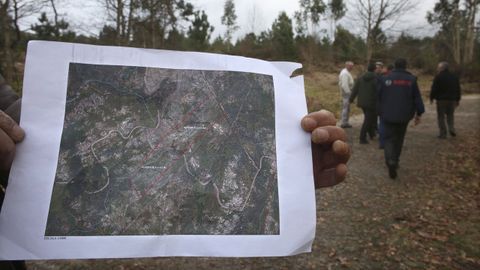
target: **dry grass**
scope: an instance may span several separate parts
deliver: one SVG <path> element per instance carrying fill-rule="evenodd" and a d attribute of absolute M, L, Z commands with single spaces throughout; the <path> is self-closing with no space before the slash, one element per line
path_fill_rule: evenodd
<path fill-rule="evenodd" d="M 305 88 L 307 99 L 308 108 L 310 112 L 325 109 L 334 113 L 338 119 L 340 115 L 341 109 L 341 98 L 340 91 L 338 87 L 338 73 L 327 72 L 319 70 L 310 70 L 305 73 Z M 361 112 L 355 105 L 351 105 L 352 114 L 357 114 Z M 353 75 L 355 77 L 361 72 L 354 69 Z"/>

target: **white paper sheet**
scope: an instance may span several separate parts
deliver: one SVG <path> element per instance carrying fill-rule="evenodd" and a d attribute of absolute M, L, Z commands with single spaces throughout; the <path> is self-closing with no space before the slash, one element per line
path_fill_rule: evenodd
<path fill-rule="evenodd" d="M 300 119 L 307 113 L 302 76 L 290 78 L 290 74 L 301 64 L 282 62 L 270 62 L 241 57 L 213 54 L 85 45 L 65 43 L 33 41 L 28 44 L 22 105 L 21 125 L 26 131 L 26 138 L 18 146 L 0 219 L 0 259 L 55 259 L 172 256 L 286 256 L 310 251 L 315 232 L 315 200 L 309 135 L 301 130 Z M 259 142 L 253 143 L 245 139 L 237 139 L 242 147 L 235 150 L 246 154 L 232 154 L 245 169 L 236 169 L 234 176 L 243 173 L 245 178 L 229 177 L 218 155 L 225 152 L 225 159 L 230 159 L 228 145 L 218 151 L 216 164 L 212 164 L 193 154 L 196 141 L 176 156 L 185 158 L 183 165 L 171 169 L 183 175 L 190 173 L 194 179 L 191 184 L 205 189 L 203 213 L 209 213 L 209 217 L 191 215 L 192 224 L 183 216 L 166 225 L 162 223 L 160 232 L 152 234 L 157 228 L 145 221 L 161 222 L 161 213 L 168 210 L 169 217 L 175 217 L 175 211 L 197 212 L 174 205 L 158 205 L 159 212 L 152 213 L 150 207 L 158 200 L 180 202 L 185 196 L 181 187 L 172 195 L 174 180 L 170 179 L 160 186 L 155 182 L 141 183 L 131 179 L 131 185 L 114 186 L 122 181 L 119 173 L 132 171 L 141 176 L 140 169 L 164 170 L 162 177 L 171 173 L 166 167 L 142 164 L 141 168 L 129 169 L 127 165 L 106 168 L 113 156 L 131 160 L 115 147 L 109 150 L 107 145 L 121 143 L 124 136 L 133 145 L 133 138 L 149 128 L 150 133 L 142 143 L 163 135 L 154 133 L 169 124 L 168 119 L 152 116 L 151 127 L 138 127 L 136 132 L 133 123 L 144 111 L 133 113 L 122 122 L 117 120 L 117 132 L 109 128 L 95 134 L 103 124 L 99 119 L 84 122 L 82 144 L 77 143 L 78 150 L 61 149 L 62 134 L 77 130 L 64 131 L 64 122 L 81 114 L 94 115 L 93 107 L 103 112 L 98 115 L 108 118 L 104 103 L 108 100 L 131 98 L 121 91 L 132 93 L 142 89 L 131 89 L 132 85 L 148 85 L 144 92 L 163 91 L 164 87 L 182 92 L 189 88 L 205 91 L 203 82 L 196 82 L 192 74 L 200 74 L 209 80 L 225 74 L 232 71 L 232 81 L 224 84 L 238 90 L 252 78 L 257 78 L 261 86 L 270 77 L 274 87 L 274 147 L 276 151 L 275 161 L 258 159 L 266 147 Z M 234 106 L 239 93 L 215 98 L 222 101 L 215 104 L 212 96 L 203 95 L 202 112 L 184 112 L 189 117 L 195 117 L 197 125 L 183 126 L 183 133 L 173 126 L 172 145 L 178 146 L 183 134 L 198 134 L 215 140 L 214 134 L 227 125 L 217 125 L 208 117 L 216 112 L 224 112 L 225 123 L 235 115 L 239 118 L 232 133 L 248 126 L 248 114 L 242 112 L 259 110 L 254 99 L 249 99 L 242 109 Z M 87 93 L 95 105 L 87 105 L 71 99 L 67 102 L 67 89 L 73 89 L 74 81 L 68 82 L 72 66 L 81 67 L 77 77 L 89 76 L 92 65 L 99 65 L 99 70 L 120 70 L 124 73 L 108 73 L 135 77 L 131 67 L 138 67 L 139 72 L 152 72 L 144 83 L 135 81 L 116 92 L 108 92 L 108 86 L 102 85 L 93 86 L 84 81 L 75 91 Z M 82 156 L 81 164 L 91 166 L 96 163 L 98 179 L 85 178 L 86 188 L 75 182 L 56 183 L 61 181 L 63 172 L 59 160 L 62 153 L 74 156 L 90 152 L 91 156 Z M 195 98 L 184 93 L 171 99 L 176 101 L 175 106 L 168 107 L 168 100 L 159 108 L 153 103 L 145 103 L 145 107 L 152 106 L 153 115 L 177 115 L 184 99 L 187 104 L 196 104 Z M 122 204 L 122 198 L 128 198 L 142 193 L 149 200 L 144 214 L 134 203 L 144 198 L 134 198 L 131 204 Z M 172 69 L 177 79 L 174 86 L 162 85 L 154 74 L 171 74 L 165 69 Z M 118 211 L 123 211 L 126 218 L 133 210 L 139 212 L 137 216 L 143 222 L 119 220 Z M 218 90 L 223 87 L 222 79 L 216 79 L 211 93 L 228 93 L 228 89 Z M 270 185 L 253 182 L 256 178 L 277 180 L 277 191 Z M 106 211 L 114 217 L 99 217 L 99 224 L 92 224 L 91 218 Z M 91 205 L 100 197 L 104 202 L 96 214 Z M 76 192 L 69 186 L 74 184 L 84 193 L 67 201 Z M 223 176 L 220 182 L 210 179 L 212 170 Z M 260 127 L 254 125 L 253 133 L 265 139 Z M 52 193 L 59 191 L 59 199 L 51 206 Z M 112 110 L 112 115 L 121 114 L 121 106 Z M 104 78 L 121 83 L 123 78 Z M 208 162 L 209 171 L 204 170 L 202 162 Z M 182 85 L 184 76 L 189 78 L 188 85 Z M 125 145 L 123 149 L 133 150 L 136 146 Z M 49 211 L 57 215 L 49 221 Z M 261 169 L 267 165 L 271 166 L 269 172 Z M 174 233 L 177 227 L 186 234 Z M 63 157 L 69 166 L 72 159 Z M 68 185 L 70 193 L 62 193 Z M 181 207 L 197 207 L 191 203 Z M 175 155 L 174 147 L 168 154 Z M 131 188 L 142 190 L 133 193 Z M 73 98 L 84 98 L 79 94 Z M 199 147 L 209 146 L 206 142 Z M 243 83 L 239 78 L 247 78 Z"/>

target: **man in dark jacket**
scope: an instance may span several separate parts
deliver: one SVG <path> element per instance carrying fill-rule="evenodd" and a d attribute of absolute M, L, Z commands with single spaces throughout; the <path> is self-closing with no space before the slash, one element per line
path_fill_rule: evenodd
<path fill-rule="evenodd" d="M 438 64 L 438 72 L 433 81 L 430 94 L 430 101 L 436 100 L 437 110 L 437 119 L 440 132 L 438 138 L 445 139 L 447 135 L 447 128 L 445 124 L 445 115 L 449 133 L 453 137 L 457 136 L 454 126 L 454 112 L 459 103 L 461 96 L 461 91 L 458 77 L 451 73 L 449 70 L 447 62 L 442 62 Z"/>
<path fill-rule="evenodd" d="M 372 139 L 375 136 L 376 130 L 377 113 L 376 112 L 376 98 L 377 82 L 378 78 L 374 72 L 376 68 L 375 64 L 371 63 L 368 67 L 368 71 L 359 78 L 357 80 L 353 88 L 352 93 L 350 97 L 350 102 L 352 103 L 358 95 L 357 106 L 361 108 L 364 114 L 364 120 L 361 128 L 360 135 L 360 144 L 368 144 L 367 137 L 367 132 Z"/>
<path fill-rule="evenodd" d="M 423 101 L 417 83 L 417 78 L 406 70 L 407 63 L 405 59 L 397 59 L 395 62 L 395 68 L 389 75 L 382 77 L 378 92 L 377 105 L 380 117 L 383 119 L 385 140 L 384 152 L 386 164 L 389 170 L 389 176 L 394 180 L 397 176 L 397 170 L 399 162 L 399 158 L 403 147 L 404 138 L 409 121 L 415 116 L 415 124 L 419 124 L 421 115 L 425 112 Z"/>

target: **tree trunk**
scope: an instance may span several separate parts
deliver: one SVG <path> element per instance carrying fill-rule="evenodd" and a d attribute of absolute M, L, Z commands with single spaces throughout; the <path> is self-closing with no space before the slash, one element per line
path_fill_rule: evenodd
<path fill-rule="evenodd" d="M 21 32 L 18 24 L 19 16 L 19 12 L 21 7 L 21 3 L 19 6 L 18 0 L 13 0 L 14 16 L 12 22 L 14 26 L 16 37 L 16 38 L 14 41 L 10 40 L 11 45 L 11 48 L 13 48 L 17 46 L 18 42 L 20 42 L 21 38 Z"/>
<path fill-rule="evenodd" d="M 128 17 L 126 25 L 126 29 L 125 40 L 126 44 L 129 44 L 130 42 L 130 37 L 131 33 L 133 16 L 135 5 L 134 0 L 130 0 L 129 5 L 129 10 Z"/>
<path fill-rule="evenodd" d="M 473 61 L 475 41 L 475 21 L 476 17 L 477 7 L 480 1 L 476 0 L 467 1 L 467 9 L 466 28 L 465 41 L 463 59 L 463 64 L 468 64 Z"/>
<path fill-rule="evenodd" d="M 374 43 L 373 38 L 371 33 L 370 32 L 367 34 L 366 47 L 366 58 L 367 64 L 372 58 L 372 57 L 374 49 Z"/>
<path fill-rule="evenodd" d="M 123 0 L 117 0 L 116 9 L 116 26 L 115 41 L 117 45 L 121 45 L 121 28 L 122 22 L 121 22 L 123 10 Z"/>
<path fill-rule="evenodd" d="M 55 2 L 54 0 L 50 0 L 51 5 L 54 13 L 54 18 L 55 26 L 58 26 L 58 13 L 54 2 Z"/>
<path fill-rule="evenodd" d="M 4 42 L 3 47 L 3 53 L 5 60 L 5 65 L 4 76 L 7 82 L 12 83 L 14 75 L 14 69 L 12 51 L 10 24 L 10 18 L 8 14 L 9 0 L 6 0 L 2 5 L 0 11 L 0 15 Z"/>
<path fill-rule="evenodd" d="M 460 13 L 459 12 L 459 4 L 457 0 L 453 13 L 452 32 L 452 37 L 453 41 L 452 43 L 453 57 L 455 62 L 460 65 L 463 65 L 461 50 L 461 32 L 459 18 Z"/>

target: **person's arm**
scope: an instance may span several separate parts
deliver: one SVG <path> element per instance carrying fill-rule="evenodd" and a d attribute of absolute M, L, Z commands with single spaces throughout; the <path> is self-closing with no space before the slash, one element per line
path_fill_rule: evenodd
<path fill-rule="evenodd" d="M 432 84 L 430 93 L 429 97 L 430 101 L 430 103 L 433 103 L 433 100 L 436 98 L 438 85 L 438 79 L 437 77 L 439 76 L 435 76 L 433 81 Z"/>
<path fill-rule="evenodd" d="M 320 111 L 311 113 L 305 116 L 301 121 L 301 125 L 304 130 L 311 133 L 312 143 L 312 153 L 315 187 L 316 188 L 329 187 L 337 184 L 341 182 L 345 179 L 347 172 L 347 168 L 346 164 L 350 157 L 350 148 L 346 142 L 346 134 L 343 129 L 336 126 L 336 120 L 334 115 L 330 112 L 325 110 Z"/>
<path fill-rule="evenodd" d="M 18 125 L 13 119 L 4 112 L 0 110 L 0 170 L 7 171 L 9 170 L 14 157 L 15 151 L 15 144 L 22 141 L 25 135 L 24 131 Z"/>
<path fill-rule="evenodd" d="M 18 123 L 20 112 L 20 101 L 18 96 L 13 91 L 10 86 L 8 86 L 0 74 L 0 171 L 9 171 L 15 152 L 15 144 L 22 141 L 25 135 L 24 131 L 19 127 Z"/>
<path fill-rule="evenodd" d="M 353 88 L 352 89 L 351 95 L 348 102 L 353 103 L 358 94 L 359 88 L 359 79 L 357 79 L 354 84 Z"/>
<path fill-rule="evenodd" d="M 383 91 L 383 80 L 381 79 L 377 81 L 376 90 L 376 109 L 377 115 L 381 116 L 382 115 L 381 106 L 381 102 Z"/>
<path fill-rule="evenodd" d="M 423 102 L 418 85 L 416 77 L 415 79 L 412 86 L 413 88 L 413 93 L 414 101 L 416 109 L 415 121 L 415 125 L 418 125 L 420 122 L 421 116 L 425 111 L 424 103 Z"/>

